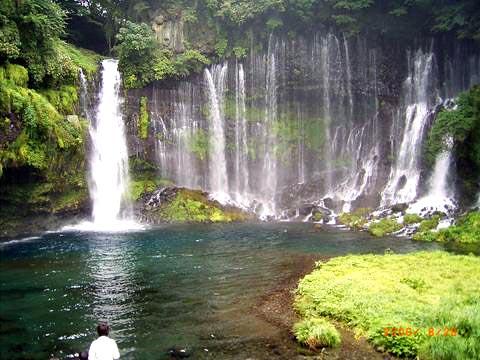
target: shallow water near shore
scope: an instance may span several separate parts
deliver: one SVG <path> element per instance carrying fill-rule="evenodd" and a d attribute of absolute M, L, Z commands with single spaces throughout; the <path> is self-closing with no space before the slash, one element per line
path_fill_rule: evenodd
<path fill-rule="evenodd" d="M 195 359 L 203 358 L 232 359 L 253 357 L 259 359 L 270 358 L 268 344 L 279 343 L 295 352 L 295 343 L 276 327 L 255 315 L 254 308 L 259 299 L 292 275 L 306 254 L 317 256 L 336 256 L 351 253 L 383 253 L 388 247 L 396 253 L 442 248 L 436 244 L 420 243 L 398 238 L 374 238 L 365 233 L 356 233 L 330 228 L 315 232 L 311 224 L 281 223 L 260 224 L 192 225 L 170 225 L 137 232 L 121 233 L 64 232 L 47 234 L 24 242 L 0 243 L 1 357 L 11 359 L 47 359 L 53 356 L 63 358 L 86 349 L 95 337 L 96 320 L 107 319 L 112 327 L 111 336 L 117 340 L 123 359 L 169 359 L 168 349 L 184 349 Z"/>

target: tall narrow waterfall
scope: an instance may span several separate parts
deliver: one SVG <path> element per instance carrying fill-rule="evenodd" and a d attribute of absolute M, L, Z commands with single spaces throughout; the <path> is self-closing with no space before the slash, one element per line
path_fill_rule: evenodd
<path fill-rule="evenodd" d="M 273 127 L 277 117 L 277 93 L 276 70 L 276 39 L 270 34 L 268 46 L 267 58 L 265 100 L 264 139 L 264 152 L 263 171 L 262 176 L 264 180 L 262 184 L 262 191 L 264 198 L 264 207 L 262 216 L 274 215 L 275 211 L 275 204 L 274 199 L 277 187 L 277 168 L 276 155 L 274 152 L 276 141 Z"/>
<path fill-rule="evenodd" d="M 235 100 L 236 104 L 235 119 L 235 193 L 236 201 L 241 203 L 245 198 L 249 191 L 249 176 L 248 165 L 247 130 L 246 115 L 245 92 L 245 78 L 243 66 L 241 63 L 236 63 L 236 84 Z"/>
<path fill-rule="evenodd" d="M 428 99 L 434 95 L 428 92 L 432 90 L 433 58 L 433 53 L 425 53 L 418 49 L 412 60 L 409 55 L 409 74 L 404 84 L 405 99 L 404 128 L 402 139 L 396 160 L 389 177 L 388 183 L 382 195 L 382 204 L 387 205 L 394 203 L 404 203 L 412 201 L 417 195 L 417 191 L 420 178 L 420 162 L 422 141 L 425 129 L 432 107 Z"/>
<path fill-rule="evenodd" d="M 227 63 L 213 66 L 212 70 L 213 74 L 207 69 L 205 69 L 205 79 L 208 89 L 210 105 L 210 112 L 211 130 L 210 137 L 211 141 L 210 145 L 209 172 L 209 185 L 210 189 L 219 200 L 226 199 L 228 192 L 228 183 L 225 152 L 225 135 L 222 115 L 223 111 L 223 100 L 225 83 L 225 79 L 227 72 Z"/>
<path fill-rule="evenodd" d="M 91 124 L 89 130 L 92 143 L 90 166 L 91 180 L 89 185 L 93 206 L 92 218 L 95 228 L 108 230 L 115 229 L 119 221 L 126 216 L 121 214 L 123 202 L 126 194 L 128 179 L 128 155 L 123 121 L 120 107 L 122 100 L 120 96 L 120 75 L 117 68 L 119 63 L 115 60 L 107 59 L 102 62 L 102 80 L 98 106 L 95 117 L 95 122 Z"/>

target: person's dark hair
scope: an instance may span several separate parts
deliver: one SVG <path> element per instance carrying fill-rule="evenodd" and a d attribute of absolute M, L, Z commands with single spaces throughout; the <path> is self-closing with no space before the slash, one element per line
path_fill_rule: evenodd
<path fill-rule="evenodd" d="M 110 329 L 108 324 L 104 322 L 100 323 L 99 323 L 97 327 L 97 332 L 99 336 L 108 336 Z"/>

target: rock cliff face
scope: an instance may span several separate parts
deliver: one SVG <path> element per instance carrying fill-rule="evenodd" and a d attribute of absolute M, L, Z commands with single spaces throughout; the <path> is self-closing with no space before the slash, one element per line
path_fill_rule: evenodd
<path fill-rule="evenodd" d="M 228 60 L 184 81 L 155 83 L 146 88 L 127 92 L 126 109 L 131 154 L 155 164 L 162 176 L 179 185 L 227 195 L 238 203 L 249 204 L 255 201 L 262 203 L 263 215 L 279 215 L 283 211 L 306 202 L 317 202 L 326 198 L 336 211 L 359 207 L 373 207 L 411 201 L 426 190 L 424 184 L 428 174 L 422 162 L 422 147 L 438 106 L 480 80 L 479 54 L 471 45 L 438 38 L 404 44 L 383 43 L 363 37 L 348 38 L 341 34 L 317 33 L 308 38 L 298 37 L 293 39 L 271 36 L 261 49 L 256 43 L 245 58 Z M 146 97 L 149 117 L 148 135 L 145 140 L 138 137 L 140 97 Z M 218 177 L 225 173 L 228 181 L 219 185 Z"/>

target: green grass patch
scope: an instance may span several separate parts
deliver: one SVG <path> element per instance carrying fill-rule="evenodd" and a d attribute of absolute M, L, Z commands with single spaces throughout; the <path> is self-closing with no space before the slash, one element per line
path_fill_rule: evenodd
<path fill-rule="evenodd" d="M 318 349 L 324 347 L 335 347 L 339 345 L 341 341 L 340 335 L 336 328 L 327 320 L 323 318 L 309 318 L 299 322 L 294 325 L 293 331 L 298 341 L 312 349 Z"/>
<path fill-rule="evenodd" d="M 92 78 L 97 71 L 100 63 L 103 58 L 102 56 L 92 51 L 74 46 L 74 45 L 67 43 L 63 41 L 58 41 L 56 44 L 57 48 L 71 59 L 76 66 L 80 67 L 88 78 Z"/>
<path fill-rule="evenodd" d="M 394 219 L 389 218 L 385 218 L 370 224 L 368 229 L 370 233 L 371 234 L 378 237 L 384 236 L 400 230 L 403 226 L 400 224 Z"/>
<path fill-rule="evenodd" d="M 359 334 L 364 336 L 378 348 L 399 356 L 412 357 L 420 355 L 420 359 L 478 359 L 480 352 L 480 284 L 480 258 L 473 256 L 464 256 L 439 251 L 397 255 L 352 255 L 335 258 L 325 263 L 317 263 L 317 268 L 299 282 L 295 299 L 295 309 L 306 319 L 322 317 L 330 317 L 345 323 Z M 385 328 L 408 329 L 419 332 L 406 336 L 385 336 Z M 430 327 L 436 330 L 447 328 L 456 330 L 456 336 L 429 336 Z"/>

